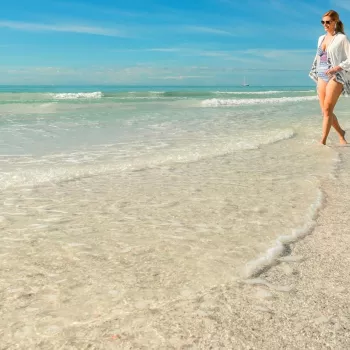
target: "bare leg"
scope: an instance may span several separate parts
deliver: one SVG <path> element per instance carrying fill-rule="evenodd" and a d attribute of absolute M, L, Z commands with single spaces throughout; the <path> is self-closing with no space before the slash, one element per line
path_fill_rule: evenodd
<path fill-rule="evenodd" d="M 332 79 L 325 85 L 325 92 L 322 88 L 324 88 L 322 83 L 319 84 L 319 89 L 324 91 L 325 95 L 323 102 L 323 130 L 322 135 L 321 144 L 325 145 L 326 143 L 329 132 L 332 125 L 332 123 L 340 137 L 340 143 L 346 143 L 344 136 L 345 132 L 341 128 L 333 112 L 338 99 L 342 91 L 343 86 L 339 83 Z"/>
<path fill-rule="evenodd" d="M 318 83 L 318 93 L 319 101 L 321 109 L 323 116 L 324 104 L 324 103 L 326 95 L 327 82 L 326 82 L 319 78 Z M 333 115 L 332 121 L 332 125 L 338 134 L 339 135 L 339 139 L 341 144 L 345 144 L 347 143 L 344 137 L 345 133 L 345 131 L 341 128 L 337 119 L 337 118 L 333 112 L 332 117 Z"/>
<path fill-rule="evenodd" d="M 347 141 L 345 139 L 345 130 L 342 129 L 339 124 L 337 118 L 335 114 L 333 112 L 333 121 L 332 125 L 335 129 L 337 132 L 339 136 L 340 143 L 343 144 L 347 144 Z"/>

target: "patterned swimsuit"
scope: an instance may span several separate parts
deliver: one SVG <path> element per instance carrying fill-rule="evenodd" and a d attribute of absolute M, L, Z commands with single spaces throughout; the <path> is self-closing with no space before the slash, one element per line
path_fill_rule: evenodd
<path fill-rule="evenodd" d="M 333 76 L 328 76 L 325 72 L 330 69 L 332 68 L 332 66 L 330 58 L 327 53 L 327 51 L 322 49 L 322 43 L 324 39 L 323 39 L 320 45 L 319 45 L 317 53 L 320 57 L 320 58 L 317 70 L 317 76 L 323 80 L 328 83 L 331 79 L 333 79 L 338 82 L 344 85 L 345 83 L 343 79 L 339 73 L 337 72 L 332 75 Z"/>
<path fill-rule="evenodd" d="M 350 70 L 349 66 L 350 58 L 348 53 L 344 52 L 344 48 L 338 46 L 341 43 L 346 43 L 346 40 L 348 40 L 344 34 L 337 33 L 333 39 L 328 45 L 329 47 L 334 39 L 337 45 L 333 48 L 333 46 L 327 51 L 322 50 L 322 43 L 326 37 L 324 35 L 319 38 L 319 42 L 315 59 L 314 60 L 309 74 L 310 78 L 316 82 L 321 79 L 327 83 L 331 80 L 333 80 L 343 85 L 342 94 L 344 96 L 350 97 Z M 334 67 L 338 65 L 344 66 L 343 69 L 336 72 L 330 76 L 328 76 L 324 73 L 329 69 Z M 347 58 L 345 61 L 344 59 L 346 54 Z M 332 61 L 336 61 L 336 63 Z"/>
<path fill-rule="evenodd" d="M 318 77 L 325 81 L 325 82 L 329 82 L 330 78 L 331 77 L 327 76 L 325 72 L 331 68 L 331 65 L 328 59 L 327 51 L 324 51 L 322 48 L 322 42 L 318 49 L 318 52 L 317 52 L 320 57 L 317 73 Z"/>

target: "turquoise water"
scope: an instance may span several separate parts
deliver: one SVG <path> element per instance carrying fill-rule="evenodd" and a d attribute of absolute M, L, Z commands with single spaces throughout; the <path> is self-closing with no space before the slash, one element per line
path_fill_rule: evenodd
<path fill-rule="evenodd" d="M 161 127 L 166 123 L 187 132 L 200 125 L 215 123 L 215 116 L 210 108 L 219 107 L 226 104 L 236 106 L 234 112 L 237 118 L 245 118 L 246 113 L 249 117 L 249 122 L 260 124 L 274 122 L 273 118 L 266 121 L 253 110 L 261 104 L 266 104 L 265 113 L 275 105 L 315 99 L 315 93 L 313 89 L 302 87 L 285 88 L 269 87 L 252 88 L 248 87 L 133 87 L 91 86 L 87 87 L 57 86 L 1 86 L 0 91 L 0 124 L 4 127 L 1 131 L 2 153 L 10 155 L 37 154 L 68 148 L 73 149 L 89 146 L 97 146 L 103 143 L 113 143 L 117 137 L 127 142 L 133 142 L 140 137 L 153 137 L 151 128 Z M 222 113 L 227 114 L 225 110 L 217 109 L 215 114 L 219 117 Z M 257 115 L 249 115 L 251 110 Z M 156 143 L 158 136 L 154 134 Z M 272 112 L 278 113 L 278 109 Z M 233 125 L 235 121 L 229 121 Z"/>
<path fill-rule="evenodd" d="M 310 93 L 306 95 L 311 95 L 314 91 L 314 87 L 238 87 L 222 87 L 218 86 L 206 87 L 166 86 L 159 86 L 155 87 L 147 86 L 0 86 L 1 99 L 0 103 L 7 103 L 16 101 L 29 102 L 32 100 L 39 101 L 57 100 L 61 101 L 68 100 L 77 102 L 83 99 L 93 102 L 101 98 L 105 100 L 125 102 L 127 100 L 135 102 L 146 99 L 150 100 L 155 99 L 169 100 L 176 99 L 191 99 L 227 97 L 227 94 L 240 95 L 240 98 L 247 98 L 256 92 L 271 95 L 283 95 L 283 92 L 287 92 L 292 96 L 298 96 L 301 92 Z"/>
<path fill-rule="evenodd" d="M 153 309 L 164 308 L 167 303 L 183 297 L 183 307 L 211 287 L 255 276 L 284 252 L 282 242 L 297 240 L 312 229 L 317 211 L 323 204 L 322 181 L 334 175 L 340 159 L 336 134 L 332 131 L 327 148 L 318 145 L 322 123 L 316 93 L 313 87 L 113 87 L 100 86 L 76 87 L 61 86 L 7 87 L 0 90 L 0 222 L 2 245 L 0 249 L 1 263 L 6 272 L 0 283 L 1 288 L 6 291 L 4 301 L 6 310 L 16 310 L 16 316 L 3 315 L 10 332 L 22 332 L 24 341 L 27 334 L 49 334 L 53 326 L 57 332 L 70 327 L 71 322 L 99 324 L 105 314 L 132 315 L 141 322 Z M 350 128 L 347 117 L 349 102 L 341 98 L 335 112 L 345 130 Z M 34 293 L 30 305 L 23 306 L 20 297 L 25 289 Z M 83 303 L 80 295 L 87 295 L 89 300 Z"/>

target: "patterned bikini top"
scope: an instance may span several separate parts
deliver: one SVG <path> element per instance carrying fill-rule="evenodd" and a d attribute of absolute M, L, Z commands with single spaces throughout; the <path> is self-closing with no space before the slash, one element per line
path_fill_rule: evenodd
<path fill-rule="evenodd" d="M 325 53 L 327 56 L 327 51 L 322 49 L 321 44 L 318 48 L 317 54 L 320 56 L 323 56 Z"/>
<path fill-rule="evenodd" d="M 328 57 L 327 52 L 327 51 L 322 49 L 322 41 L 320 45 L 318 48 L 317 54 L 321 57 L 320 58 L 321 63 L 323 62 L 327 62 Z"/>

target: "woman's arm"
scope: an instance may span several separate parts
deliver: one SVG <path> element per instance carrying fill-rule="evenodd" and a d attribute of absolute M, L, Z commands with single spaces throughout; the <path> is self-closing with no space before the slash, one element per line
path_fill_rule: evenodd
<path fill-rule="evenodd" d="M 348 71 L 350 71 L 350 44 L 348 39 L 345 35 L 341 43 L 341 49 L 345 51 L 346 55 L 347 58 L 338 65 L 334 67 L 333 67 L 326 71 L 326 74 L 330 76 L 334 75 L 335 73 L 343 70 Z"/>
<path fill-rule="evenodd" d="M 346 36 L 343 41 L 343 48 L 346 54 L 347 58 L 346 60 L 342 61 L 339 65 L 340 68 L 346 71 L 350 71 L 350 43 L 348 38 Z"/>

